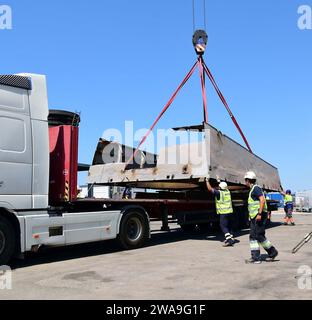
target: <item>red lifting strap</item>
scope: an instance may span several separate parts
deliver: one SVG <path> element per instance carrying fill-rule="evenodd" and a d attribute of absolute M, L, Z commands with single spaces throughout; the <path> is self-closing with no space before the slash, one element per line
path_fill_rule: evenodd
<path fill-rule="evenodd" d="M 161 118 L 171 105 L 179 92 L 183 87 L 192 75 L 194 72 L 199 63 L 199 61 L 197 61 L 183 80 L 170 99 L 155 121 L 141 141 L 133 154 L 126 163 L 125 168 L 126 171 L 128 166 L 134 160 L 141 146 L 146 140 L 147 138 L 153 130 L 156 125 Z"/>
<path fill-rule="evenodd" d="M 253 154 L 252 149 L 251 149 L 249 144 L 236 119 L 230 109 L 224 97 L 214 79 L 209 69 L 203 61 L 203 65 L 206 73 L 215 89 L 221 100 L 228 112 L 234 124 L 238 130 L 246 145 L 249 151 Z"/>
<path fill-rule="evenodd" d="M 202 56 L 200 56 L 198 60 L 199 61 L 200 79 L 201 79 L 202 93 L 204 109 L 204 120 L 208 125 L 208 120 L 207 103 L 206 92 L 205 85 L 205 81 L 204 74 L 205 76 L 204 66 L 204 62 Z"/>

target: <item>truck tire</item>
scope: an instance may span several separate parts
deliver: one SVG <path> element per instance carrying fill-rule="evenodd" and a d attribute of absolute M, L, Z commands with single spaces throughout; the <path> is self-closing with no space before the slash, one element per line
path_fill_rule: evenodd
<path fill-rule="evenodd" d="M 141 247 L 145 244 L 149 237 L 149 223 L 146 215 L 138 210 L 139 211 L 130 211 L 126 213 L 123 217 L 120 225 L 120 229 L 118 237 L 118 240 L 122 248 L 127 250 L 136 249 Z"/>
<path fill-rule="evenodd" d="M 15 233 L 14 229 L 11 223 L 6 219 L 0 216 L 0 266 L 6 264 L 11 260 L 15 253 L 16 246 Z"/>

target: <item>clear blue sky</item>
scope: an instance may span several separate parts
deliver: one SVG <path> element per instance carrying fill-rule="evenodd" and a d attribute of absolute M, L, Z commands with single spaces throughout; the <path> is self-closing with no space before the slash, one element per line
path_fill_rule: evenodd
<path fill-rule="evenodd" d="M 123 129 L 125 120 L 134 120 L 137 129 L 149 126 L 166 102 L 174 89 L 196 59 L 191 40 L 193 32 L 191 0 L 121 0 L 117 1 L 99 0 L 80 1 L 76 0 L 2 0 L 1 4 L 11 5 L 13 12 L 13 31 L 0 30 L 1 51 L 0 74 L 7 74 L 25 72 L 45 74 L 48 79 L 49 108 L 59 108 L 82 112 L 79 158 L 80 162 L 91 163 L 97 140 L 107 128 Z M 302 4 L 312 4 L 312 0 L 254 0 L 207 0 L 207 13 L 209 44 L 205 58 L 256 154 L 278 167 L 284 187 L 295 190 L 312 189 L 312 132 L 311 128 L 312 120 L 312 31 L 301 31 L 297 28 L 298 6 Z M 201 97 L 198 77 L 193 78 L 160 124 L 162 128 L 198 123 L 202 121 Z M 208 91 L 209 117 L 211 124 L 241 143 L 240 137 L 216 95 L 210 87 Z"/>

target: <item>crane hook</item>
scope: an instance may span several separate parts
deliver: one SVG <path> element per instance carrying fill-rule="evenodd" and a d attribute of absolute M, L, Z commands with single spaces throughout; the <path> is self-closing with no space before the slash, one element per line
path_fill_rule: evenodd
<path fill-rule="evenodd" d="M 197 54 L 197 55 L 202 56 L 205 52 L 208 41 L 208 37 L 207 33 L 203 30 L 196 30 L 193 36 L 193 45 Z"/>

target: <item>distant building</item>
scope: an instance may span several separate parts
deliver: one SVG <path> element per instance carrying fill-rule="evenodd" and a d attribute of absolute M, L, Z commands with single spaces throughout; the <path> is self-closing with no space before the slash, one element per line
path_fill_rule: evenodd
<path fill-rule="evenodd" d="M 312 210 L 312 190 L 307 190 L 305 191 L 301 191 L 296 193 L 295 202 L 297 208 L 300 208 L 301 211 L 305 211 L 307 212 Z"/>

